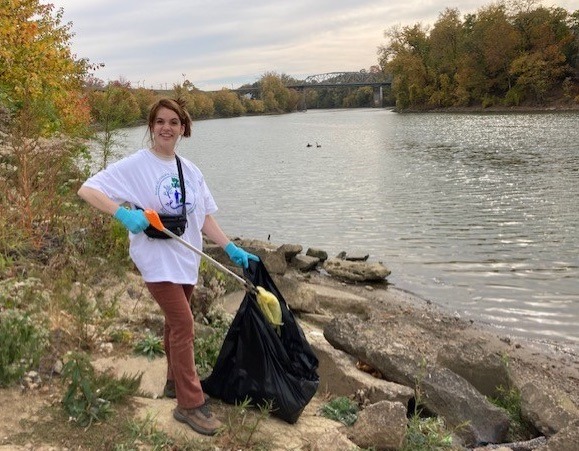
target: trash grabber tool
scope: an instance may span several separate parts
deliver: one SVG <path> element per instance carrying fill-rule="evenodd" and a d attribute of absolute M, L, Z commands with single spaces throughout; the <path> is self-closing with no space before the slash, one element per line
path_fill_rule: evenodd
<path fill-rule="evenodd" d="M 249 281 L 232 271 L 210 256 L 200 250 L 166 228 L 164 226 L 157 212 L 147 208 L 144 213 L 151 225 L 156 229 L 164 233 L 170 237 L 178 241 L 185 246 L 199 255 L 205 258 L 222 271 L 230 275 L 243 284 L 247 291 L 258 294 L 257 288 Z"/>

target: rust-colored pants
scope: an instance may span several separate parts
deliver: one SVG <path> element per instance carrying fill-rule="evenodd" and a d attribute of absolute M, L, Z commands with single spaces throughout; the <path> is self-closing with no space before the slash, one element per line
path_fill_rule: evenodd
<path fill-rule="evenodd" d="M 147 288 L 161 308 L 165 316 L 164 333 L 164 346 L 168 365 L 167 380 L 175 380 L 178 407 L 189 409 L 197 407 L 205 403 L 204 397 L 199 377 L 197 373 L 194 358 L 194 321 L 189 302 L 195 286 L 176 284 L 169 282 L 157 282 L 153 283 L 146 283 Z"/>

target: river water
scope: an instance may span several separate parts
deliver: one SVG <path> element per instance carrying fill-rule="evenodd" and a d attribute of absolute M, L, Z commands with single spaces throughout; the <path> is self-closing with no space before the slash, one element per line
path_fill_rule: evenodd
<path fill-rule="evenodd" d="M 399 114 L 383 109 L 360 109 L 352 110 L 317 110 L 283 115 L 195 121 L 192 137 L 179 143 L 179 153 L 193 160 L 201 168 L 220 208 L 216 216 L 228 235 L 268 240 L 275 244 L 292 243 L 325 249 L 331 257 L 341 251 L 369 254 L 371 261 L 382 261 L 392 272 L 389 282 L 446 308 L 453 313 L 497 326 L 509 334 L 579 344 L 579 113 L 495 114 Z M 125 153 L 143 146 L 146 133 L 145 126 L 124 130 Z"/>

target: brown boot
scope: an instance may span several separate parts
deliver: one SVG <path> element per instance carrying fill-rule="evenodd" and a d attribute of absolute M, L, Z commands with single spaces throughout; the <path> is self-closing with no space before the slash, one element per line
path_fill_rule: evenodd
<path fill-rule="evenodd" d="M 210 410 L 206 403 L 199 407 L 190 409 L 185 409 L 180 407 L 176 407 L 173 412 L 173 415 L 176 420 L 189 425 L 192 429 L 201 434 L 208 435 L 214 435 L 218 431 L 222 424 Z"/>
<path fill-rule="evenodd" d="M 175 381 L 173 380 L 167 380 L 163 390 L 163 397 L 175 399 L 177 397 L 176 394 L 176 390 Z M 210 397 L 205 392 L 204 394 L 204 399 L 206 403 L 209 401 Z"/>
<path fill-rule="evenodd" d="M 176 398 L 176 392 L 175 381 L 173 380 L 167 380 L 163 390 L 163 396 L 168 398 L 172 398 L 172 399 Z"/>

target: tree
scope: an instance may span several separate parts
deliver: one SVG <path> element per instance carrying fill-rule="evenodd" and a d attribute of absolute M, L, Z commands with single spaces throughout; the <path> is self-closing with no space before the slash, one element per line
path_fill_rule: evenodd
<path fill-rule="evenodd" d="M 425 105 L 429 97 L 429 88 L 431 87 L 430 76 L 427 63 L 429 54 L 428 29 L 419 24 L 409 27 L 392 27 L 385 32 L 385 36 L 389 39 L 389 45 L 380 47 L 379 50 L 380 62 L 385 73 L 391 73 L 393 77 L 392 91 L 396 98 L 397 107 L 404 109 L 409 107 Z"/>
<path fill-rule="evenodd" d="M 511 0 L 492 4 L 482 8 L 475 14 L 466 15 L 461 23 L 457 9 L 446 9 L 429 34 L 428 29 L 418 24 L 411 27 L 394 27 L 384 32 L 389 43 L 379 48 L 379 59 L 383 72 L 393 74 L 392 92 L 399 108 L 445 106 L 453 105 L 466 106 L 476 104 L 487 106 L 498 104 L 517 105 L 529 98 L 536 103 L 542 103 L 550 93 L 563 90 L 568 98 L 573 98 L 573 86 L 576 82 L 579 46 L 577 13 L 571 15 L 561 8 L 546 8 L 538 6 L 539 0 Z"/>
<path fill-rule="evenodd" d="M 17 209 L 3 209 L 2 220 L 14 226 L 32 240 L 32 244 L 39 247 L 44 236 L 57 221 L 59 213 L 63 211 L 63 191 L 71 187 L 66 177 L 79 148 L 69 141 L 47 143 L 44 137 L 53 137 L 60 133 L 66 133 L 72 136 L 86 136 L 90 119 L 89 106 L 82 90 L 82 83 L 89 70 L 95 68 L 85 59 L 75 59 L 70 48 L 72 23 L 62 24 L 62 8 L 55 12 L 52 4 L 41 5 L 38 0 L 0 0 L 0 103 L 10 116 L 7 137 L 4 143 L 9 152 L 2 156 L 2 162 L 17 168 L 7 177 L 7 186 L 0 195 L 3 206 L 18 205 Z"/>
<path fill-rule="evenodd" d="M 262 98 L 266 112 L 273 113 L 290 112 L 296 110 L 300 99 L 300 94 L 293 90 L 288 89 L 285 85 L 284 78 L 286 79 L 286 82 L 293 82 L 294 80 L 282 75 L 282 76 L 272 72 L 268 72 L 263 75 L 259 82 Z"/>
<path fill-rule="evenodd" d="M 215 112 L 222 117 L 230 117 L 239 116 L 245 112 L 244 108 L 237 94 L 225 88 L 220 91 L 214 93 L 212 97 L 215 108 Z"/>
<path fill-rule="evenodd" d="M 123 84 L 120 82 L 112 82 L 102 91 L 92 91 L 89 96 L 92 116 L 98 132 L 94 139 L 99 144 L 102 158 L 100 168 L 106 168 L 114 155 L 114 146 L 118 146 L 121 142 L 118 138 L 120 128 L 132 125 L 141 117 L 141 110 L 129 84 Z"/>
<path fill-rule="evenodd" d="M 434 106 L 449 106 L 455 103 L 454 95 L 455 87 L 455 77 L 461 60 L 460 57 L 463 51 L 464 39 L 464 28 L 460 18 L 458 9 L 451 9 L 447 8 L 439 17 L 432 30 L 429 37 L 430 45 L 429 60 L 428 64 L 436 74 L 434 91 L 430 97 L 429 103 Z"/>
<path fill-rule="evenodd" d="M 464 61 L 473 65 L 474 72 L 480 74 L 478 85 L 473 86 L 473 97 L 479 100 L 485 97 L 494 96 L 503 96 L 513 85 L 509 68 L 510 63 L 520 51 L 521 39 L 520 35 L 516 29 L 511 23 L 504 6 L 492 4 L 480 9 L 469 36 L 468 49 L 471 57 Z"/>
<path fill-rule="evenodd" d="M 91 66 L 86 59 L 75 60 L 70 49 L 72 23 L 61 25 L 63 10 L 59 9 L 54 15 L 52 4 L 41 5 L 38 0 L 0 0 L 0 100 L 15 115 L 17 128 L 27 136 L 49 135 L 56 132 L 83 133 L 89 121 L 89 110 L 82 93 L 82 82 Z M 26 124 L 18 120 L 20 116 L 26 117 Z"/>
<path fill-rule="evenodd" d="M 569 14 L 561 8 L 546 8 L 540 7 L 532 10 L 524 8 L 514 16 L 514 22 L 523 37 L 523 51 L 511 64 L 510 73 L 517 77 L 517 87 L 523 91 L 531 94 L 535 101 L 541 103 L 549 91 L 562 84 L 564 79 L 574 73 L 571 64 L 573 60 L 573 54 L 577 52 L 575 45 L 575 37 L 569 25 Z"/>
<path fill-rule="evenodd" d="M 202 118 L 209 118 L 213 116 L 215 112 L 215 106 L 213 100 L 210 95 L 207 94 L 200 91 L 196 91 L 192 93 L 192 102 L 189 111 L 193 119 Z"/>

